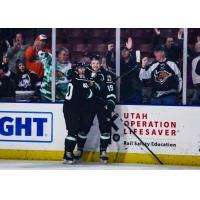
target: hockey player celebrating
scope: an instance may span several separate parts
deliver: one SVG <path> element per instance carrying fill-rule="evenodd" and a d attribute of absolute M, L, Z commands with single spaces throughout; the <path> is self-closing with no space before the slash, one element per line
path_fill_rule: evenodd
<path fill-rule="evenodd" d="M 115 107 L 116 100 L 115 89 L 115 85 L 112 78 L 111 74 L 100 66 L 100 62 L 99 57 L 95 56 L 91 60 L 90 68 L 89 66 L 86 71 L 86 76 L 89 81 L 90 79 L 90 86 L 95 88 L 94 92 L 94 97 L 86 102 L 85 111 L 85 116 L 84 118 L 86 123 L 82 126 L 78 135 L 77 148 L 77 153 L 74 157 L 78 160 L 81 158 L 83 151 L 84 146 L 87 139 L 87 135 L 93 123 L 95 116 L 97 115 L 99 125 L 100 133 L 100 161 L 104 163 L 108 163 L 108 157 L 106 151 L 110 141 L 111 127 L 107 119 L 110 118 L 111 114 Z"/>
<path fill-rule="evenodd" d="M 75 65 L 74 69 L 69 70 L 68 75 L 68 77 L 70 80 L 67 86 L 67 92 L 64 103 L 63 108 L 64 117 L 68 134 L 66 138 L 65 139 L 65 143 L 64 164 L 69 163 L 67 164 L 72 164 L 74 163 L 74 159 L 73 152 L 77 142 L 77 134 L 78 134 L 80 130 L 80 126 L 82 126 L 82 123 L 86 123 L 83 120 L 84 116 L 82 111 L 86 101 L 91 98 L 92 98 L 93 94 L 92 90 L 88 83 L 88 82 L 85 77 L 85 64 L 80 62 Z"/>

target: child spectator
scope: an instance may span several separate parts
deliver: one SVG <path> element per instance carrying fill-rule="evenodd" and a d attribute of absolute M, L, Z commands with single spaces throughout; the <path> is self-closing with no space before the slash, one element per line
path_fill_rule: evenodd
<path fill-rule="evenodd" d="M 38 81 L 38 77 L 37 76 L 34 72 L 30 71 L 26 68 L 25 61 L 23 60 L 17 60 L 16 63 L 17 74 L 16 79 L 16 100 L 18 101 L 29 102 L 34 100 L 32 99 L 36 99 L 35 94 Z"/>

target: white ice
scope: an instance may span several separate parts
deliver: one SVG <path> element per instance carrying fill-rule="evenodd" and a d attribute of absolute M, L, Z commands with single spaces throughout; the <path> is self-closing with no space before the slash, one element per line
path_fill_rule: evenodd
<path fill-rule="evenodd" d="M 42 161 L 22 160 L 0 160 L 0 170 L 187 170 L 187 169 L 191 170 L 196 169 L 200 169 L 200 167 L 184 166 L 177 166 L 161 165 L 157 165 L 137 164 L 127 164 L 117 163 L 104 165 L 99 163 L 94 163 L 90 162 L 90 163 L 87 162 L 70 165 L 62 164 L 62 162 L 58 161 Z"/>

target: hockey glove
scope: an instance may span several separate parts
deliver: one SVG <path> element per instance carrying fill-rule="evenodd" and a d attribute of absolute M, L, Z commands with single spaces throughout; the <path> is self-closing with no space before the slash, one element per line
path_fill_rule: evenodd
<path fill-rule="evenodd" d="M 72 69 L 69 69 L 67 73 L 67 79 L 70 80 L 76 77 L 77 76 L 77 72 Z"/>
<path fill-rule="evenodd" d="M 110 112 L 114 111 L 115 107 L 115 102 L 111 100 L 107 100 L 106 102 L 106 106 L 107 108 Z"/>

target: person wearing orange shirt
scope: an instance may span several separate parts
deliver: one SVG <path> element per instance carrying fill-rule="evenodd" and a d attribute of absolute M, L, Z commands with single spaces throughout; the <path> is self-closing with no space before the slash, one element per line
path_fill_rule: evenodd
<path fill-rule="evenodd" d="M 43 34 L 40 34 L 35 40 L 33 46 L 30 46 L 26 49 L 25 54 L 26 65 L 28 69 L 36 73 L 40 79 L 42 79 L 44 74 L 44 70 L 43 65 L 39 59 L 38 58 L 38 51 L 42 50 L 42 51 L 46 52 L 50 52 L 50 51 L 49 47 L 48 49 L 46 44 L 47 38 L 47 36 Z"/>

